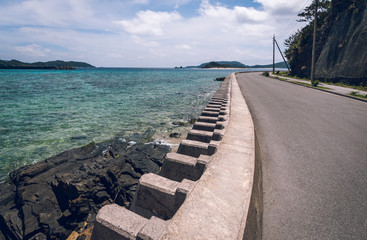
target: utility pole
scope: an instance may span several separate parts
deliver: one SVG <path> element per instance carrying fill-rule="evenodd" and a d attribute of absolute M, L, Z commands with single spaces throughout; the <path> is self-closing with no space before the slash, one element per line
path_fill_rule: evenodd
<path fill-rule="evenodd" d="M 311 73 L 311 83 L 314 87 L 315 83 L 315 66 L 316 44 L 316 40 L 317 24 L 318 6 L 318 0 L 315 0 L 315 6 L 314 21 L 313 38 L 312 58 Z"/>
<path fill-rule="evenodd" d="M 273 74 L 275 74 L 275 33 L 273 36 Z"/>
<path fill-rule="evenodd" d="M 287 68 L 290 73 L 290 69 L 288 64 L 284 57 L 284 56 L 275 38 L 274 37 L 274 41 L 281 55 L 284 62 L 287 67 Z"/>

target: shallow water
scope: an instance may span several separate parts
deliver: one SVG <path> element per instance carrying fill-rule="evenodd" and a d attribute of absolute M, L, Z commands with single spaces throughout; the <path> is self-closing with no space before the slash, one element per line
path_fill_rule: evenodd
<path fill-rule="evenodd" d="M 92 69 L 68 71 L 58 70 L 0 70 L 0 180 L 5 178 L 9 172 L 21 166 L 39 161 L 66 150 L 87 144 L 92 141 L 98 142 L 117 137 L 123 138 L 135 133 L 142 134 L 153 134 L 155 138 L 168 138 L 169 132 L 186 132 L 190 126 L 184 127 L 173 126 L 172 121 L 185 121 L 198 116 L 221 82 L 212 81 L 217 77 L 224 77 L 235 70 L 165 69 Z"/>

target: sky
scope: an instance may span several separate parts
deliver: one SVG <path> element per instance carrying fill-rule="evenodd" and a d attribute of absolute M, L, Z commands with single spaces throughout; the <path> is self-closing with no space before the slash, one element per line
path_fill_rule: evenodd
<path fill-rule="evenodd" d="M 15 59 L 26 62 L 58 60 L 87 62 L 98 67 L 168 67 L 198 65 L 210 61 L 238 61 L 248 65 L 272 63 L 272 39 L 274 33 L 280 46 L 284 50 L 283 41 L 305 24 L 296 22 L 297 14 L 312 2 L 311 0 L 159 0 L 0 0 L 0 60 Z M 281 57 L 277 52 L 276 61 L 281 61 Z"/>

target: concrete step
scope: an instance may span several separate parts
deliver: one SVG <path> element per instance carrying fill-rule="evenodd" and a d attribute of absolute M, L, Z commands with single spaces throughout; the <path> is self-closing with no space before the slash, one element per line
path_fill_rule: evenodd
<path fill-rule="evenodd" d="M 162 176 L 151 173 L 145 174 L 139 179 L 139 183 L 131 206 L 131 210 L 136 213 L 149 219 L 151 216 L 155 216 L 165 220 L 171 219 L 185 199 L 187 194 L 191 191 L 195 184 L 195 182 L 190 180 L 184 179 L 180 182 L 171 180 Z"/>
<path fill-rule="evenodd" d="M 226 115 L 230 112 L 229 111 L 228 109 L 224 110 L 221 110 L 219 113 L 219 115 Z"/>
<path fill-rule="evenodd" d="M 223 102 L 221 101 L 214 101 L 212 100 L 207 103 L 209 104 L 218 105 L 222 106 Z"/>
<path fill-rule="evenodd" d="M 168 224 L 168 222 L 153 216 L 149 220 L 143 217 L 116 204 L 111 204 L 103 207 L 99 210 L 96 219 L 93 230 L 92 236 L 92 240 L 119 239 L 125 240 L 132 239 L 158 239 L 161 235 Z"/>
<path fill-rule="evenodd" d="M 191 129 L 188 134 L 186 139 L 191 140 L 193 140 L 208 143 L 212 140 L 214 132 L 198 130 L 194 129 Z"/>
<path fill-rule="evenodd" d="M 179 146 L 177 153 L 183 154 L 194 157 L 198 158 L 201 154 L 210 156 L 214 154 L 216 151 L 219 144 L 220 143 L 216 141 L 212 141 L 209 143 L 205 143 L 197 141 L 191 140 L 182 140 Z"/>
<path fill-rule="evenodd" d="M 215 108 L 220 110 L 222 107 L 222 105 L 217 105 L 209 104 L 205 107 L 210 108 Z"/>
<path fill-rule="evenodd" d="M 211 98 L 211 101 L 223 102 L 224 98 L 222 97 L 215 97 L 215 96 Z"/>
<path fill-rule="evenodd" d="M 213 132 L 209 131 L 206 131 L 193 129 L 189 131 L 189 132 L 186 139 L 189 140 L 193 140 L 208 143 L 213 140 L 218 141 L 222 140 L 223 136 L 225 132 L 225 129 L 214 129 L 214 131 Z"/>
<path fill-rule="evenodd" d="M 204 111 L 202 111 L 201 116 L 217 117 L 218 117 L 219 113 L 219 112 Z"/>
<path fill-rule="evenodd" d="M 188 156 L 183 154 L 175 153 L 168 153 L 165 161 L 163 165 L 161 170 L 160 175 L 175 181 L 181 181 L 184 179 L 188 179 L 193 181 L 197 181 L 201 176 L 206 168 L 206 166 L 211 160 L 211 156 L 201 155 L 200 154 L 199 158 Z"/>
<path fill-rule="evenodd" d="M 222 109 L 221 108 L 217 108 L 207 107 L 203 110 L 206 111 L 218 112 Z"/>
<path fill-rule="evenodd" d="M 211 123 L 201 122 L 195 122 L 193 126 L 193 129 L 198 130 L 213 132 L 216 129 L 223 129 L 226 125 L 226 123 L 224 122 Z"/>
<path fill-rule="evenodd" d="M 223 129 L 216 129 L 214 130 L 212 140 L 219 141 L 221 141 L 224 135 L 225 131 L 224 127 Z"/>
<path fill-rule="evenodd" d="M 197 122 L 202 122 L 215 123 L 223 121 L 226 121 L 227 120 L 227 116 L 225 115 L 220 115 L 217 117 L 203 116 L 199 116 L 199 119 L 198 117 Z"/>
<path fill-rule="evenodd" d="M 195 122 L 193 126 L 193 129 L 198 130 L 209 131 L 213 132 L 216 127 L 216 124 L 214 123 L 209 123 L 199 122 Z"/>
<path fill-rule="evenodd" d="M 197 119 L 197 122 L 202 122 L 215 123 L 221 119 L 217 117 L 201 116 Z"/>

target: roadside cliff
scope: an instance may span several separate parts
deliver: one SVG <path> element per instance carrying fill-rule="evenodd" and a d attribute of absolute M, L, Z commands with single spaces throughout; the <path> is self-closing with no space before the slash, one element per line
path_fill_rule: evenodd
<path fill-rule="evenodd" d="M 336 82 L 341 81 L 357 85 L 362 84 L 367 85 L 367 7 L 366 9 L 367 2 L 360 0 L 351 0 L 347 1 L 343 0 L 334 0 L 332 3 L 332 25 L 327 40 L 323 46 L 316 65 L 316 77 L 322 79 L 330 80 Z"/>

